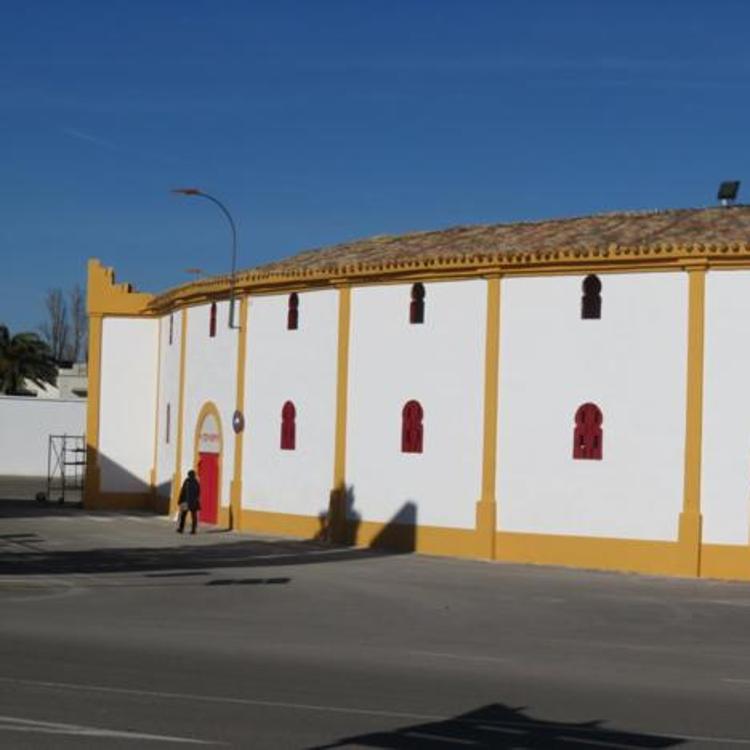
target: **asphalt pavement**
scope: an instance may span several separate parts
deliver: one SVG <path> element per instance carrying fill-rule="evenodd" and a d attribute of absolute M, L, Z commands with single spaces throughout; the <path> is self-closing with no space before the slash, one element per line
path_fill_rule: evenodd
<path fill-rule="evenodd" d="M 0 501 L 0 748 L 10 748 L 332 748 L 641 748 L 750 746 L 750 588 L 747 584 L 673 579 L 467 561 L 329 547 L 319 543 L 244 535 L 205 527 L 195 536 L 176 534 L 169 520 L 143 513 L 89 513 L 72 508 L 18 501 Z"/>

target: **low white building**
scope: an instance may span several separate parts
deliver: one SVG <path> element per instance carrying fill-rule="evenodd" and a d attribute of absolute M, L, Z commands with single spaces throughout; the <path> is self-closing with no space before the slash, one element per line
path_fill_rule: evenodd
<path fill-rule="evenodd" d="M 87 504 L 91 507 L 173 507 L 181 480 L 193 466 L 200 473 L 205 519 L 252 531 L 320 537 L 363 544 L 382 544 L 433 553 L 694 576 L 750 578 L 750 364 L 743 336 L 750 309 L 750 207 L 737 206 L 473 227 L 367 240 L 305 253 L 236 276 L 199 280 L 157 296 L 135 293 L 94 260 L 89 263 L 90 330 Z M 238 327 L 229 328 L 229 292 L 235 288 Z"/>

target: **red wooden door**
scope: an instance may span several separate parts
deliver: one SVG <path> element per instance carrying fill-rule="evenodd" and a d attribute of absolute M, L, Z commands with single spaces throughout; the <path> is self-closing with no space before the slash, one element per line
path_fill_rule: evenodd
<path fill-rule="evenodd" d="M 200 498 L 201 507 L 200 518 L 202 522 L 211 523 L 216 523 L 218 515 L 218 462 L 219 454 L 213 453 L 199 453 L 199 480 L 201 489 Z"/>

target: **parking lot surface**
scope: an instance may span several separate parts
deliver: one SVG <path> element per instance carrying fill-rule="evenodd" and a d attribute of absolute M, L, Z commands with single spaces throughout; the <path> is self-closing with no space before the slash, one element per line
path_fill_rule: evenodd
<path fill-rule="evenodd" d="M 169 520 L 143 513 L 95 513 L 25 501 L 0 501 L 0 748 L 232 747 L 237 748 L 601 748 L 750 746 L 750 585 L 647 577 L 467 561 L 329 547 L 313 542 L 257 537 L 205 527 L 194 537 L 176 534 Z"/>

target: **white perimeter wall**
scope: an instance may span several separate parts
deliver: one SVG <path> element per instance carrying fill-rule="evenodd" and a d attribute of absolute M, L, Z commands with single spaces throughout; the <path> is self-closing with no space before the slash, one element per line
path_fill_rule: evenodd
<path fill-rule="evenodd" d="M 159 387 L 156 479 L 159 493 L 164 496 L 168 496 L 170 491 L 170 483 L 175 470 L 179 400 L 180 357 L 182 317 L 181 311 L 174 311 L 173 316 L 173 332 L 171 345 L 169 337 L 170 315 L 164 317 L 159 321 L 160 335 Z M 170 404 L 169 442 L 167 442 L 167 404 Z"/>
<path fill-rule="evenodd" d="M 228 327 L 229 302 L 217 302 L 217 317 L 216 336 L 211 338 L 209 334 L 210 304 L 190 307 L 187 314 L 187 325 L 184 422 L 181 477 L 185 476 L 186 472 L 193 467 L 195 433 L 198 428 L 197 420 L 201 409 L 205 403 L 211 401 L 216 405 L 220 416 L 223 449 L 220 504 L 225 507 L 229 502 L 234 459 L 234 434 L 232 430 L 232 418 L 236 403 L 237 350 L 239 331 Z M 239 320 L 239 300 L 237 298 L 235 314 Z"/>
<path fill-rule="evenodd" d="M 683 493 L 687 329 L 687 273 L 602 274 L 602 320 L 581 320 L 580 311 L 582 276 L 502 279 L 498 467 L 498 528 L 508 531 L 663 540 L 676 540 Z M 577 407 L 591 400 L 603 410 L 603 460 L 572 460 L 574 417 Z"/>
<path fill-rule="evenodd" d="M 748 343 L 748 330 L 750 326 L 750 271 L 714 271 L 707 273 L 704 384 L 702 488 L 703 539 L 704 543 L 748 544 L 750 493 L 750 347 Z"/>
<path fill-rule="evenodd" d="M 338 334 L 338 291 L 299 292 L 299 326 L 297 330 L 287 330 L 287 295 L 252 297 L 249 306 L 246 382 L 246 425 L 243 464 L 243 505 L 251 509 L 313 516 L 327 511 L 333 476 L 335 428 Z M 296 450 L 280 450 L 281 409 L 286 400 L 292 400 L 296 409 Z"/>
<path fill-rule="evenodd" d="M 158 321 L 152 319 L 104 318 L 102 329 L 99 457 L 101 472 L 101 490 L 105 492 L 144 492 L 150 488 L 150 474 L 153 463 L 156 398 L 156 376 L 158 352 Z"/>
<path fill-rule="evenodd" d="M 352 291 L 347 454 L 347 484 L 351 485 L 354 511 L 365 521 L 409 520 L 409 515 L 398 515 L 407 503 L 415 504 L 417 524 L 473 529 L 475 522 L 475 505 L 480 496 L 483 434 L 483 396 L 485 361 L 486 281 L 480 280 L 425 284 L 425 322 L 417 325 L 409 324 L 410 284 L 359 288 Z M 420 454 L 401 453 L 401 415 L 405 402 L 416 398 L 424 409 L 424 452 Z"/>
<path fill-rule="evenodd" d="M 81 399 L 69 401 L 1 396 L 0 401 L 0 476 L 27 476 L 42 477 L 47 475 L 48 436 L 54 434 L 83 435 L 85 431 L 86 413 L 86 401 Z"/>

